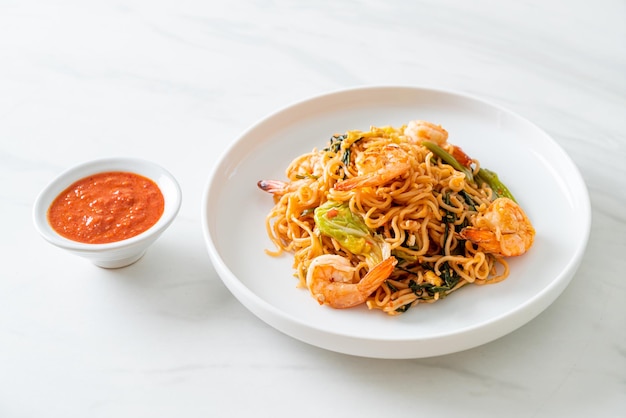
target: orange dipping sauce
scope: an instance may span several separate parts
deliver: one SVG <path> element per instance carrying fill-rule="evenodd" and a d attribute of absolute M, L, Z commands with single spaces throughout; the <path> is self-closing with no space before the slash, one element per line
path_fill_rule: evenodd
<path fill-rule="evenodd" d="M 105 172 L 86 177 L 72 184 L 55 199 L 48 210 L 48 222 L 55 231 L 66 238 L 83 243 L 98 244 L 115 242 L 130 238 L 144 232 L 156 223 L 164 212 L 164 196 L 154 181 L 143 176 L 128 172 Z"/>

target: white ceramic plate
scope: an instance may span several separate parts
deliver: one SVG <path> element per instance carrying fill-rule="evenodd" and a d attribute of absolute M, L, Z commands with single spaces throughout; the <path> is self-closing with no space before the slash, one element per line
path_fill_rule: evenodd
<path fill-rule="evenodd" d="M 452 353 L 487 343 L 516 329 L 532 319 L 552 303 L 569 283 L 580 263 L 588 238 L 591 217 L 588 193 L 578 170 L 563 150 L 544 132 L 526 120 L 504 109 L 466 95 L 440 90 L 404 87 L 371 87 L 339 91 L 302 101 L 271 115 L 244 132 L 225 153 L 211 174 L 202 201 L 202 226 L 209 254 L 223 282 L 242 304 L 268 324 L 297 339 L 322 348 L 352 355 L 381 358 L 418 358 Z M 536 228 L 536 242 L 528 254 L 510 261 L 511 273 L 507 281 L 491 286 L 468 286 L 437 303 L 418 305 L 402 315 L 393 317 L 363 307 L 345 310 L 335 310 L 318 304 L 305 289 L 296 288 L 291 257 L 271 258 L 263 250 L 273 247 L 266 234 L 264 220 L 272 205 L 271 197 L 256 188 L 259 179 L 285 179 L 284 170 L 295 156 L 325 146 L 331 134 L 383 125 L 400 126 L 414 119 L 424 119 L 442 125 L 450 134 L 449 141 L 462 147 L 467 154 L 478 158 L 483 166 L 497 172 L 525 210 Z"/>

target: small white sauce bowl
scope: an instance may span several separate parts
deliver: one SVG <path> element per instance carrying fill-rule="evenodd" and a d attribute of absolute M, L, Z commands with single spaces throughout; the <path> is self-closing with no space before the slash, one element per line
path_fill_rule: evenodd
<path fill-rule="evenodd" d="M 139 260 L 145 253 L 147 249 L 167 228 L 175 218 L 180 208 L 182 197 L 180 186 L 172 175 L 163 168 L 156 164 L 145 160 L 132 158 L 106 158 L 84 163 L 71 168 L 62 173 L 55 179 L 40 193 L 35 202 L 33 210 L 33 216 L 35 227 L 44 238 L 51 243 L 72 253 L 88 259 L 98 266 L 105 268 L 118 268 L 127 266 Z M 60 235 L 49 224 L 47 215 L 49 207 L 57 196 L 75 182 L 88 176 L 99 173 L 113 171 L 130 172 L 141 175 L 152 180 L 156 183 L 164 197 L 164 210 L 162 215 L 154 225 L 142 233 L 130 238 L 110 243 L 98 244 L 83 243 L 71 240 Z"/>

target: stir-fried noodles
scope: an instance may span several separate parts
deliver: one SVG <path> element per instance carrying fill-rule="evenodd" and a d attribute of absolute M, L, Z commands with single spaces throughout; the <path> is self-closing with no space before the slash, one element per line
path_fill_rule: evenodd
<path fill-rule="evenodd" d="M 441 126 L 422 121 L 413 121 L 403 127 L 372 127 L 369 132 L 353 131 L 332 137 L 326 147 L 295 158 L 286 170 L 287 181 L 261 180 L 258 184 L 264 191 L 272 193 L 275 205 L 266 217 L 267 232 L 277 249 L 267 253 L 277 256 L 284 252 L 293 253 L 295 274 L 301 287 L 307 287 L 318 302 L 337 308 L 346 308 L 366 303 L 370 309 L 379 309 L 394 316 L 421 302 L 434 302 L 468 284 L 486 284 L 499 282 L 507 277 L 509 270 L 505 257 L 524 254 L 532 245 L 535 232 L 530 222 L 511 194 L 494 173 L 480 167 L 478 160 L 469 158 L 459 147 L 447 142 L 448 134 Z"/>

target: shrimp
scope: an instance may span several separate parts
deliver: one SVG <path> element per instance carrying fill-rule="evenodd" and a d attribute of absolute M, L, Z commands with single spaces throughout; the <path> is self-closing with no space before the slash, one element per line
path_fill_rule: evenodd
<path fill-rule="evenodd" d="M 359 282 L 353 283 L 356 271 L 347 258 L 338 255 L 330 254 L 318 256 L 311 262 L 307 272 L 306 283 L 312 295 L 320 305 L 326 304 L 333 308 L 340 309 L 353 307 L 363 303 L 391 274 L 397 262 L 394 256 L 390 256 L 370 270 Z"/>
<path fill-rule="evenodd" d="M 472 221 L 473 226 L 464 228 L 460 233 L 461 237 L 474 243 L 486 252 L 503 256 L 518 256 L 523 254 L 533 245 L 535 231 L 528 218 L 519 205 L 509 198 L 501 197 L 496 199 L 490 204 L 485 213 L 476 216 Z"/>
<path fill-rule="evenodd" d="M 425 140 L 433 142 L 441 146 L 447 142 L 448 136 L 448 132 L 439 125 L 434 124 L 430 122 L 419 120 L 415 120 L 408 123 L 408 124 L 404 131 L 404 135 L 406 136 L 414 142 L 418 144 Z"/>
<path fill-rule="evenodd" d="M 358 175 L 354 177 L 335 183 L 334 189 L 340 191 L 347 191 L 359 187 L 374 187 L 382 185 L 393 179 L 402 175 L 410 169 L 409 157 L 406 152 L 397 146 L 393 145 L 386 145 L 382 150 L 378 148 L 368 150 L 358 156 L 356 163 L 358 171 Z"/>
<path fill-rule="evenodd" d="M 257 186 L 262 190 L 272 194 L 276 196 L 281 196 L 285 194 L 296 190 L 303 184 L 304 184 L 302 180 L 298 180 L 293 182 L 286 182 L 278 180 L 261 180 L 257 182 Z"/>

